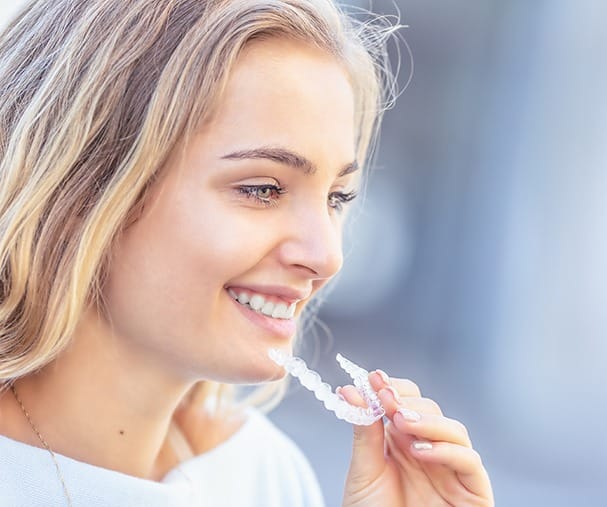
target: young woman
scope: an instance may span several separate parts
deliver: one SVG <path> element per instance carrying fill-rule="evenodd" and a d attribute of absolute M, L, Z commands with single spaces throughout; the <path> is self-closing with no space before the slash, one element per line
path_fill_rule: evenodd
<path fill-rule="evenodd" d="M 284 390 L 284 370 L 268 358 L 269 347 L 292 352 L 298 323 L 308 303 L 342 266 L 341 235 L 348 204 L 357 192 L 383 105 L 381 61 L 389 28 L 353 23 L 327 0 L 33 0 L 0 37 L 0 505 L 147 506 L 321 506 L 322 500 L 314 474 L 296 446 L 252 406 L 270 407 Z M 439 505 L 493 506 L 490 481 L 462 425 L 443 416 L 436 402 L 423 398 L 415 384 L 374 371 L 369 376 L 389 419 L 354 428 L 354 446 L 343 506 L 392 507 Z M 229 386 L 268 383 L 239 404 Z M 350 404 L 365 406 L 353 385 L 340 392 Z"/>

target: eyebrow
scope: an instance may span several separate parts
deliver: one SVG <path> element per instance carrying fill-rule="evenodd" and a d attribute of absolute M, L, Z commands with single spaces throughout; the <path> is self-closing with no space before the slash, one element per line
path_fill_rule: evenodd
<path fill-rule="evenodd" d="M 241 150 L 222 156 L 222 159 L 242 160 L 251 159 L 265 159 L 303 171 L 304 174 L 309 175 L 314 174 L 317 170 L 315 164 L 305 157 L 291 150 L 280 147 L 262 147 L 258 148 Z M 354 172 L 359 169 L 357 161 L 353 161 L 342 168 L 337 177 L 341 177 Z"/>

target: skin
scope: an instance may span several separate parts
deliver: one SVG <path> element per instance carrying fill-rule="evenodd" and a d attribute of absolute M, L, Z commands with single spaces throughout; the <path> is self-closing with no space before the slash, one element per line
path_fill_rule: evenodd
<path fill-rule="evenodd" d="M 409 379 L 389 378 L 381 369 L 368 375 L 371 385 L 377 393 L 386 412 L 387 424 L 380 420 L 369 426 L 354 426 L 354 439 L 352 459 L 347 478 L 342 507 L 415 507 L 420 506 L 445 507 L 491 507 L 495 505 L 490 481 L 479 454 L 473 449 L 466 427 L 459 421 L 445 417 L 435 400 L 422 397 L 419 387 Z M 365 402 L 352 384 L 338 390 L 349 403 L 366 408 Z M 425 448 L 417 449 L 415 444 L 422 444 Z"/>
<path fill-rule="evenodd" d="M 252 43 L 239 58 L 214 117 L 186 144 L 178 145 L 164 167 L 141 218 L 124 232 L 117 245 L 104 293 L 105 311 L 89 308 L 82 318 L 68 350 L 37 374 L 18 380 L 15 387 L 38 429 L 54 451 L 88 463 L 140 477 L 160 479 L 172 461 L 165 442 L 170 420 L 185 392 L 197 381 L 205 379 L 230 383 L 255 383 L 281 378 L 285 373 L 266 356 L 268 347 L 291 348 L 292 338 L 277 336 L 243 318 L 225 286 L 280 285 L 299 291 L 305 298 L 297 304 L 296 318 L 310 299 L 342 266 L 341 231 L 345 214 L 328 205 L 330 193 L 355 189 L 357 174 L 338 177 L 343 168 L 355 160 L 353 96 L 346 71 L 331 56 L 300 44 L 277 40 Z M 226 154 L 263 146 L 282 147 L 303 155 L 317 167 L 314 175 L 268 159 L 224 159 Z M 2 398 L 0 431 L 7 436 L 42 447 L 9 390 Z M 271 194 L 273 205 L 268 207 L 238 190 L 243 185 L 274 185 L 278 183 L 288 191 L 278 196 Z M 213 442 L 197 441 L 191 428 L 199 429 L 210 421 L 196 419 L 194 424 L 182 424 L 196 453 L 228 437 L 240 424 L 212 438 Z M 184 423 L 188 415 L 180 412 L 177 419 Z"/>
<path fill-rule="evenodd" d="M 202 453 L 229 437 L 243 424 L 238 414 L 220 421 L 179 408 L 179 401 L 195 382 L 206 379 L 229 383 L 256 383 L 280 378 L 286 373 L 266 356 L 269 347 L 291 351 L 293 337 L 274 334 L 245 317 L 225 288 L 255 285 L 280 285 L 300 292 L 295 319 L 307 303 L 339 270 L 342 264 L 342 229 L 346 213 L 336 197 L 356 189 L 361 172 L 342 173 L 355 162 L 354 98 L 347 72 L 334 57 L 299 43 L 282 40 L 252 42 L 239 58 L 215 114 L 189 142 L 178 145 L 162 169 L 142 215 L 118 240 L 104 293 L 104 309 L 88 308 L 82 317 L 69 349 L 39 372 L 15 383 L 25 406 L 53 451 L 87 463 L 158 481 L 177 463 L 165 441 L 171 417 L 176 419 L 195 453 Z M 469 453 L 457 453 L 435 468 L 436 453 L 415 454 L 410 448 L 411 434 L 471 450 L 461 428 L 441 416 L 435 404 L 423 400 L 410 382 L 393 379 L 392 384 L 424 418 L 414 427 L 395 416 L 396 402 L 379 393 L 392 422 L 384 428 L 382 420 L 369 427 L 354 427 L 355 443 L 343 506 L 491 505 L 489 481 L 480 461 Z M 0 433 L 32 445 L 41 446 L 11 393 L 0 398 Z M 316 169 L 310 174 L 287 163 L 241 156 L 243 151 L 277 146 L 305 157 Z M 351 385 L 341 391 L 350 402 L 364 405 Z M 371 376 L 375 389 L 382 389 L 384 380 Z M 270 185 L 282 186 L 287 193 L 272 192 Z M 242 189 L 258 186 L 254 193 Z M 225 157 L 239 151 L 240 157 Z"/>

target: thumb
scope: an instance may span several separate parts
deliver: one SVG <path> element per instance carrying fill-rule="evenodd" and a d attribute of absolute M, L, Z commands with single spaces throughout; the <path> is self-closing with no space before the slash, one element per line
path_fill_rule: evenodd
<path fill-rule="evenodd" d="M 355 491 L 366 486 L 373 481 L 382 473 L 385 466 L 384 448 L 385 442 L 383 419 L 377 421 L 370 426 L 353 425 L 353 439 L 352 456 L 347 478 L 347 489 Z M 354 386 L 346 386 L 338 391 L 349 403 L 366 409 L 367 405 Z"/>

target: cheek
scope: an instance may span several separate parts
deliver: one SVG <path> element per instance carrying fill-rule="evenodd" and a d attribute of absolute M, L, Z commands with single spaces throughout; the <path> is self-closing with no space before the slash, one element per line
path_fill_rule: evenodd
<path fill-rule="evenodd" d="M 166 239 L 161 246 L 167 259 L 178 268 L 185 280 L 195 277 L 199 283 L 215 285 L 219 283 L 223 285 L 229 279 L 251 268 L 265 256 L 272 247 L 273 239 L 261 220 L 256 220 L 252 213 L 233 205 L 218 204 L 217 206 L 208 205 L 202 211 L 199 205 L 191 211 L 186 211 L 179 216 L 178 226 L 167 225 Z"/>
<path fill-rule="evenodd" d="M 189 334 L 194 329 L 204 328 L 218 307 L 218 300 L 224 297 L 223 286 L 229 281 L 252 269 L 271 251 L 273 239 L 261 218 L 256 220 L 251 212 L 232 204 L 228 206 L 208 196 L 189 200 L 183 199 L 173 201 L 172 206 L 158 207 L 127 230 L 116 249 L 105 292 L 113 323 L 126 335 L 137 336 L 154 334 L 165 335 L 172 333 Z"/>

